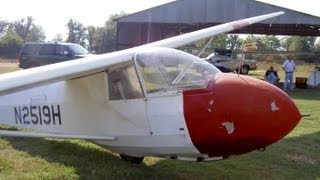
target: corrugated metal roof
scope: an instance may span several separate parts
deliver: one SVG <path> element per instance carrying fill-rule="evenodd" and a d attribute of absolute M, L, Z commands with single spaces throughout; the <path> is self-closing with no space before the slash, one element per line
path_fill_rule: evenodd
<path fill-rule="evenodd" d="M 142 11 L 118 19 L 118 22 L 139 22 L 162 23 L 184 23 L 188 24 L 199 23 L 223 23 L 235 20 L 249 17 L 273 12 L 280 11 L 286 12 L 286 14 L 278 18 L 265 21 L 266 24 L 272 23 L 273 24 L 299 24 L 320 25 L 320 18 L 318 17 L 306 14 L 292 10 L 252 0 L 178 0 L 173 2 Z"/>
<path fill-rule="evenodd" d="M 320 17 L 314 16 L 285 8 L 276 6 L 253 0 L 178 0 L 166 4 L 142 11 L 117 19 L 117 49 L 123 49 L 151 42 L 184 33 L 227 22 L 273 12 L 283 11 L 287 14 L 281 16 L 242 28 L 242 29 L 231 32 L 232 33 L 257 34 L 282 35 L 320 36 Z"/>

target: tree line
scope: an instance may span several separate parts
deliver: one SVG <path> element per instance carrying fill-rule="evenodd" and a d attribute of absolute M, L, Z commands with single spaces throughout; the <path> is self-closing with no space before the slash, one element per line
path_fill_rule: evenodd
<path fill-rule="evenodd" d="M 320 52 L 320 43 L 317 39 L 317 37 L 311 37 L 293 36 L 279 37 L 272 35 L 254 35 L 242 36 L 235 34 L 221 34 L 214 37 L 208 48 L 221 49 L 239 50 L 244 43 L 255 43 L 259 50 L 282 51 Z M 61 34 L 57 34 L 51 41 L 58 42 L 67 42 L 80 44 L 86 48 L 91 52 L 99 54 L 115 51 L 116 49 L 116 23 L 115 19 L 125 15 L 124 11 L 120 13 L 111 15 L 102 27 L 90 26 L 86 26 L 74 19 L 70 19 L 66 24 L 68 30 L 66 39 L 64 40 Z M 45 32 L 41 26 L 35 24 L 33 17 L 28 17 L 13 22 L 9 22 L 0 20 L 0 57 L 15 58 L 19 52 L 24 43 L 29 42 L 37 42 L 46 40 Z M 194 47 L 201 48 L 206 44 L 207 40 L 200 40 L 191 45 Z"/>
<path fill-rule="evenodd" d="M 126 14 L 122 12 L 118 14 L 111 15 L 102 27 L 89 26 L 85 26 L 80 22 L 74 19 L 69 20 L 66 25 L 68 29 L 66 41 L 61 34 L 56 34 L 54 38 L 50 40 L 53 42 L 65 42 L 76 43 L 80 44 L 86 48 L 91 52 L 98 54 L 110 52 L 116 50 L 116 24 L 115 19 Z M 0 57 L 5 58 L 16 58 L 20 51 L 24 43 L 31 42 L 44 42 L 46 39 L 45 33 L 42 27 L 34 23 L 33 17 L 27 17 L 11 22 L 0 20 Z"/>
<path fill-rule="evenodd" d="M 44 31 L 42 27 L 34 23 L 34 19 L 31 17 L 26 17 L 28 18 L 23 18 L 13 22 L 11 22 L 0 20 L 0 55 L 1 57 L 12 58 L 16 57 L 16 55 L 20 50 L 22 46 L 25 42 L 29 42 L 44 41 L 46 37 Z"/>
<path fill-rule="evenodd" d="M 249 35 L 242 37 L 236 34 L 220 34 L 220 35 L 213 37 L 213 39 L 207 48 L 212 49 L 221 50 L 228 49 L 236 51 L 241 51 L 242 45 L 252 43 L 256 44 L 259 51 L 278 51 L 283 52 L 281 51 L 290 52 L 309 52 L 309 55 L 292 55 L 295 59 L 313 62 L 320 59 L 319 52 L 320 54 L 320 41 L 317 41 L 317 37 L 307 36 L 284 36 L 280 37 L 273 35 Z M 198 41 L 193 45 L 199 49 L 203 47 L 207 43 L 208 39 Z M 248 58 L 259 59 L 266 59 L 266 55 L 262 54 L 250 54 Z M 277 55 L 273 56 L 268 58 L 273 58 Z M 282 58 L 278 56 L 277 59 Z"/>
<path fill-rule="evenodd" d="M 116 23 L 115 19 L 125 15 L 126 14 L 122 12 L 119 14 L 114 14 L 110 16 L 108 20 L 103 24 L 105 25 L 101 27 L 89 26 L 85 27 L 82 23 L 76 20 L 72 19 L 69 20 L 67 24 L 68 30 L 68 36 L 66 40 L 66 42 L 82 44 L 81 45 L 87 48 L 90 52 L 95 52 L 93 53 L 100 54 L 115 51 L 116 49 Z M 54 41 L 58 41 L 58 39 L 54 39 Z"/>
<path fill-rule="evenodd" d="M 297 36 L 278 37 L 274 35 L 249 35 L 242 39 L 239 35 L 227 34 L 221 34 L 214 37 L 209 47 L 218 49 L 222 49 L 239 50 L 243 44 L 255 43 L 260 50 L 271 51 L 287 51 L 310 52 L 320 52 L 320 42 L 317 42 L 317 37 L 305 36 L 307 37 Z M 206 44 L 207 40 L 200 40 L 195 43 L 195 47 L 202 47 Z"/>

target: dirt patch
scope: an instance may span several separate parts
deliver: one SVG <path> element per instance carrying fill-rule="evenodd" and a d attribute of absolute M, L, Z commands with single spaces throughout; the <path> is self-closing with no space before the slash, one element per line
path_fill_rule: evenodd
<path fill-rule="evenodd" d="M 0 61 L 0 67 L 18 67 L 18 64 L 20 63 L 16 62 L 12 62 Z"/>

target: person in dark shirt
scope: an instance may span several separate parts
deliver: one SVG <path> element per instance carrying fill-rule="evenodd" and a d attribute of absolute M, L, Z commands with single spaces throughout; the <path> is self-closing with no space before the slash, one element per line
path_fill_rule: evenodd
<path fill-rule="evenodd" d="M 274 84 L 278 81 L 280 80 L 278 76 L 277 71 L 276 72 L 273 68 L 273 66 L 269 66 L 271 67 L 266 71 L 265 76 L 265 80 L 268 82 L 272 84 Z"/>

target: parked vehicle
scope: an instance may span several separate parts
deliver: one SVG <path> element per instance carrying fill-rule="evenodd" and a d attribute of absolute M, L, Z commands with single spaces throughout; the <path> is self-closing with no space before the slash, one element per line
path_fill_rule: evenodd
<path fill-rule="evenodd" d="M 84 48 L 81 45 L 72 43 L 63 43 L 45 42 L 41 42 L 39 43 L 26 43 L 23 47 L 18 58 L 20 62 L 19 67 L 25 69 L 43 65 L 56 63 L 70 60 L 82 58 L 87 56 L 91 54 Z"/>
<path fill-rule="evenodd" d="M 243 74 L 248 74 L 250 70 L 254 70 L 257 69 L 256 60 L 252 60 L 244 59 L 242 65 L 243 66 L 240 66 L 241 60 L 240 62 L 241 57 L 231 58 L 230 54 L 218 54 L 214 52 L 205 58 L 204 59 L 210 63 L 216 66 L 220 69 L 219 67 L 230 71 L 231 72 L 238 72 L 240 67 L 240 73 Z"/>

